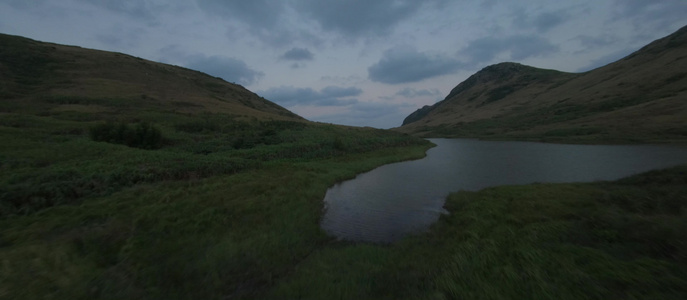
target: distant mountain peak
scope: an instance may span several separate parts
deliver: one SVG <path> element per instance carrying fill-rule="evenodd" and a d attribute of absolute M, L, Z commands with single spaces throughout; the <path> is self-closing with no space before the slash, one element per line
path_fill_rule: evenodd
<path fill-rule="evenodd" d="M 546 80 L 553 76 L 567 73 L 559 71 L 546 69 L 542 69 L 513 62 L 504 62 L 485 67 L 461 83 L 452 90 L 446 98 L 449 99 L 464 91 L 465 91 L 477 85 L 491 82 L 496 83 L 500 83 L 511 80 L 517 79 L 523 83 L 537 80 L 541 81 Z"/>
<path fill-rule="evenodd" d="M 620 60 L 584 73 L 569 73 L 538 68 L 512 62 L 506 62 L 487 66 L 453 88 L 445 99 L 431 106 L 422 107 L 406 117 L 399 131 L 426 137 L 482 137 L 515 139 L 573 139 L 597 142 L 601 140 L 632 141 L 683 141 L 687 140 L 687 78 L 687 25 L 668 36 L 658 39 Z"/>

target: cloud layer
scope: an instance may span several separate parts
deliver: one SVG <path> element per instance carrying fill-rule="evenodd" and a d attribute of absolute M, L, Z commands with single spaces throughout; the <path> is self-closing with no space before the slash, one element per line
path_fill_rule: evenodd
<path fill-rule="evenodd" d="M 285 52 L 280 58 L 285 60 L 300 61 L 306 61 L 313 60 L 314 58 L 314 54 L 307 49 L 305 48 L 299 48 L 295 47 Z"/>
<path fill-rule="evenodd" d="M 434 55 L 420 52 L 412 48 L 404 47 L 386 50 L 380 60 L 376 63 L 368 68 L 369 79 L 376 82 L 391 84 L 397 84 L 415 82 L 438 76 L 449 74 L 454 72 L 462 66 L 461 62 L 448 56 L 439 54 Z"/>
<path fill-rule="evenodd" d="M 538 67 L 573 72 L 599 67 L 637 49 L 686 25 L 687 0 L 646 1 L 642 0 L 517 1 L 447 0 L 360 0 L 338 1 L 301 0 L 276 1 L 260 0 L 147 0 L 143 1 L 95 0 L 6 0 L 0 2 L 0 32 L 25 36 L 39 40 L 126 53 L 143 58 L 188 67 L 243 85 L 299 113 L 318 120 L 353 125 L 396 126 L 408 112 L 441 99 L 457 84 L 485 66 L 504 61 L 513 61 Z"/>
<path fill-rule="evenodd" d="M 478 39 L 473 41 L 458 53 L 467 57 L 467 60 L 474 64 L 493 61 L 498 56 L 502 54 L 508 59 L 517 61 L 521 61 L 531 57 L 542 56 L 554 53 L 558 51 L 559 47 L 553 44 L 546 39 L 538 36 L 530 35 L 515 35 L 504 37 L 487 37 Z"/>
<path fill-rule="evenodd" d="M 426 1 L 404 0 L 379 0 L 371 1 L 363 0 L 335 1 L 303 0 L 298 2 L 297 7 L 303 11 L 306 15 L 314 20 L 326 31 L 337 32 L 345 36 L 351 37 L 355 37 L 366 34 L 379 35 L 387 34 L 399 23 L 404 20 L 409 18 L 419 11 L 424 5 L 437 4 L 441 2 L 434 0 Z"/>
<path fill-rule="evenodd" d="M 291 86 L 281 86 L 259 92 L 260 95 L 285 107 L 302 106 L 344 106 L 357 103 L 359 99 L 353 98 L 362 94 L 363 90 L 353 87 L 348 87 L 328 86 L 318 91 L 311 88 L 299 88 Z"/>
<path fill-rule="evenodd" d="M 211 56 L 207 57 L 202 55 L 197 55 L 192 57 L 186 66 L 191 69 L 200 70 L 211 75 L 223 78 L 225 81 L 237 83 L 244 85 L 250 85 L 256 81 L 261 77 L 265 74 L 248 67 L 246 63 L 240 60 L 233 58 L 217 56 Z"/>

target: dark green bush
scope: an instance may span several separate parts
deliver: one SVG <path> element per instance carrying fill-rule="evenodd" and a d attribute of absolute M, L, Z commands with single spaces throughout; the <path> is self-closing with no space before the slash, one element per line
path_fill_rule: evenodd
<path fill-rule="evenodd" d="M 175 128 L 180 131 L 190 133 L 213 132 L 219 131 L 221 129 L 219 125 L 215 122 L 211 120 L 207 119 L 205 120 L 197 120 L 180 124 L 175 125 Z"/>
<path fill-rule="evenodd" d="M 115 124 L 113 123 L 105 123 L 96 125 L 90 128 L 90 136 L 92 140 L 118 144 L 123 144 L 132 147 L 144 149 L 157 149 L 162 146 L 163 138 L 159 129 L 146 122 L 143 122 L 130 126 L 124 123 Z"/>

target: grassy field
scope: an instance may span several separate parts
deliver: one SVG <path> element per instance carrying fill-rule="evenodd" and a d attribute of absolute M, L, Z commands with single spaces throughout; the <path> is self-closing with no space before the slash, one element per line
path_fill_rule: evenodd
<path fill-rule="evenodd" d="M 294 274 L 281 282 L 268 294 L 274 299 L 684 299 L 687 295 L 687 206 L 687 166 L 673 169 L 647 173 L 618 181 L 582 184 L 545 184 L 496 187 L 477 192 L 459 192 L 451 195 L 445 204 L 451 215 L 443 216 L 427 234 L 410 237 L 392 246 L 378 246 L 359 244 L 337 244 L 318 250 L 299 266 Z"/>
<path fill-rule="evenodd" d="M 71 121 L 48 117 L 15 115 L 4 119 L 0 132 L 5 142 L 2 147 L 2 216 L 0 220 L 0 299 L 191 299 L 492 299 L 496 298 L 567 299 L 641 298 L 682 299 L 687 295 L 687 167 L 647 173 L 615 182 L 580 184 L 549 184 L 498 187 L 476 192 L 460 192 L 450 196 L 445 207 L 450 211 L 427 234 L 412 236 L 390 246 L 339 242 L 325 235 L 319 227 L 324 193 L 332 184 L 384 163 L 421 157 L 430 145 L 424 141 L 386 131 L 297 122 L 271 121 L 238 122 L 225 115 L 207 115 L 200 118 L 172 114 L 154 125 L 165 139 L 160 149 L 146 150 L 114 143 L 92 141 L 87 132 L 101 121 Z"/>
<path fill-rule="evenodd" d="M 430 144 L 424 140 L 381 130 L 289 121 L 237 120 L 232 116 L 217 114 L 192 115 L 148 112 L 135 118 L 156 121 L 148 125 L 125 118 L 113 123 L 62 117 L 62 113 L 56 115 L 4 114 L 0 125 L 2 168 L 0 182 L 0 299 L 94 299 L 151 298 L 182 299 L 196 297 L 212 299 L 234 295 L 239 298 L 255 296 L 292 272 L 295 266 L 315 250 L 332 241 L 319 228 L 323 196 L 328 186 L 385 163 L 422 157 Z M 121 144 L 142 127 L 153 128 L 160 134 L 162 142 L 155 151 Z M 88 133 L 102 126 L 122 129 L 124 137 L 96 143 Z"/>
<path fill-rule="evenodd" d="M 517 299 L 686 299 L 687 295 L 687 167 L 647 173 L 615 182 L 510 186 L 452 194 L 445 204 L 450 214 L 444 216 L 425 234 L 408 237 L 391 246 L 342 242 L 324 234 L 319 225 L 327 187 L 383 164 L 422 157 L 431 144 L 425 140 L 389 131 L 311 123 L 240 87 L 195 71 L 141 60 L 127 55 L 43 43 L 0 35 L 0 66 L 9 71 L 0 86 L 0 299 Z M 534 119 L 492 120 L 462 128 L 469 134 L 505 125 L 529 125 Z M 547 132 L 547 137 L 571 140 L 578 136 L 602 134 L 596 129 L 561 128 Z"/>

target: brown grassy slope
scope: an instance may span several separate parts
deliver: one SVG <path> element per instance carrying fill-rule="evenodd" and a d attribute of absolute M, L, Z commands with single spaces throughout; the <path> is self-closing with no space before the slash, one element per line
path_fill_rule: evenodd
<path fill-rule="evenodd" d="M 27 109 L 41 111 L 66 111 L 117 113 L 123 110 L 134 110 L 147 109 L 159 111 L 183 113 L 198 113 L 203 112 L 222 113 L 243 117 L 253 117 L 260 119 L 301 120 L 302 118 L 236 84 L 232 84 L 200 72 L 179 67 L 150 61 L 123 54 L 41 42 L 20 37 L 0 34 L 0 112 L 23 112 Z"/>
<path fill-rule="evenodd" d="M 513 63 L 503 63 L 486 67 L 460 84 L 442 101 L 421 113 L 406 119 L 403 126 L 395 130 L 423 136 L 452 136 L 539 139 L 559 139 L 595 142 L 604 141 L 626 141 L 667 142 L 687 140 L 687 26 L 667 37 L 655 41 L 621 60 L 588 72 L 576 74 L 540 69 Z"/>

